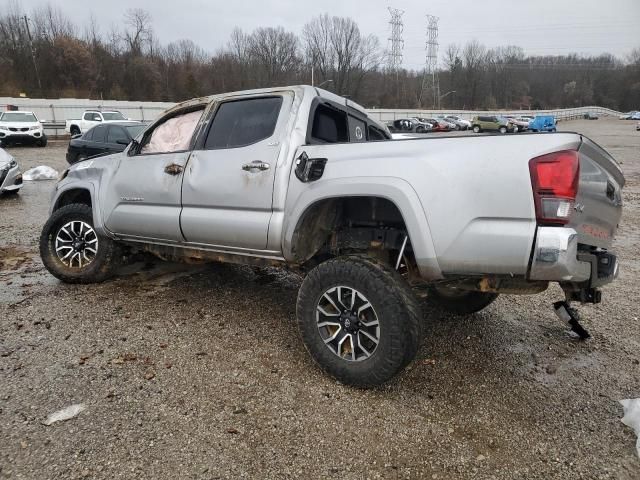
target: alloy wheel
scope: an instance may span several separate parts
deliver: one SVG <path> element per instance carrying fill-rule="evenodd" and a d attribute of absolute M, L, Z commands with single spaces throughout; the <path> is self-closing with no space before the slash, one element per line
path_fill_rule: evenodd
<path fill-rule="evenodd" d="M 66 266 L 73 268 L 82 268 L 87 266 L 95 259 L 98 249 L 98 237 L 92 226 L 85 222 L 76 220 L 68 222 L 59 229 L 56 235 L 55 242 L 55 250 L 57 258 Z"/>
<path fill-rule="evenodd" d="M 378 317 L 372 305 L 362 293 L 353 288 L 345 286 L 335 286 L 325 291 L 318 301 L 316 308 L 316 315 L 317 327 L 321 337 L 327 347 L 336 355 L 345 360 L 352 361 L 361 361 L 371 357 L 377 348 L 380 340 L 380 326 Z"/>

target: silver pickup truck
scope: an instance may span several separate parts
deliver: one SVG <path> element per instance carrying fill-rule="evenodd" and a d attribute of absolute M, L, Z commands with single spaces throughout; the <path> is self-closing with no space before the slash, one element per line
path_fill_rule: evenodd
<path fill-rule="evenodd" d="M 623 176 L 612 156 L 579 133 L 466 136 L 392 140 L 387 128 L 368 117 L 363 107 L 331 93 L 306 85 L 231 93 L 196 99 L 177 105 L 148 127 L 123 153 L 85 160 L 68 168 L 55 188 L 50 217 L 41 233 L 40 252 L 47 270 L 63 281 L 73 283 L 99 282 L 109 277 L 129 254 L 145 250 L 163 259 L 284 266 L 304 274 L 297 301 L 297 319 L 302 339 L 316 363 L 339 380 L 359 387 L 384 383 L 402 370 L 414 358 L 421 341 L 423 319 L 416 293 L 456 314 L 471 314 L 489 305 L 500 294 L 532 294 L 544 291 L 550 282 L 558 282 L 566 294 L 558 313 L 579 327 L 569 301 L 600 302 L 600 287 L 616 278 L 619 262 L 609 250 L 621 216 Z"/>

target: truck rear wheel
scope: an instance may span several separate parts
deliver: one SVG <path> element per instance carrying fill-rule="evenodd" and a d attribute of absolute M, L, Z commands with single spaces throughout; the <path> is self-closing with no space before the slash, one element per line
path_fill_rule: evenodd
<path fill-rule="evenodd" d="M 417 300 L 402 277 L 389 267 L 364 257 L 349 256 L 328 260 L 311 270 L 300 287 L 297 304 L 297 319 L 300 333 L 307 349 L 316 363 L 324 370 L 345 384 L 360 387 L 371 387 L 385 383 L 405 368 L 414 359 L 421 342 L 421 314 Z"/>
<path fill-rule="evenodd" d="M 453 288 L 441 287 L 432 287 L 429 291 L 427 300 L 435 304 L 442 309 L 450 313 L 461 315 L 465 315 L 475 313 L 482 310 L 495 301 L 498 296 L 496 293 L 459 290 Z"/>
<path fill-rule="evenodd" d="M 40 239 L 40 255 L 45 266 L 51 274 L 66 283 L 94 283 L 103 281 L 112 275 L 122 256 L 120 246 L 109 238 L 97 234 L 94 227 L 91 207 L 85 204 L 71 204 L 54 211 L 44 227 Z"/>

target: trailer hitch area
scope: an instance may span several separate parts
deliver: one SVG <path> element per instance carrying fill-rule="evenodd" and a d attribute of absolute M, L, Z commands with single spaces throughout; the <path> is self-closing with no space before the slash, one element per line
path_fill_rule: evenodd
<path fill-rule="evenodd" d="M 579 322 L 580 318 L 577 310 L 571 307 L 567 301 L 558 301 L 553 304 L 554 312 L 559 319 L 569 324 L 573 332 L 578 335 L 581 340 L 586 340 L 592 337 L 590 334 Z"/>

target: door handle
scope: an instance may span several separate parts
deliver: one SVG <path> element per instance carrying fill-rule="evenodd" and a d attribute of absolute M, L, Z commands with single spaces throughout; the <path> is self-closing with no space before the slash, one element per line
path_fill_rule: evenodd
<path fill-rule="evenodd" d="M 164 172 L 170 175 L 177 175 L 183 172 L 184 167 L 180 165 L 174 163 L 174 164 L 167 165 L 164 169 Z"/>
<path fill-rule="evenodd" d="M 270 169 L 270 165 L 271 164 L 257 160 L 250 163 L 244 164 L 242 165 L 242 169 L 246 171 L 262 170 L 260 171 L 262 171 Z"/>

